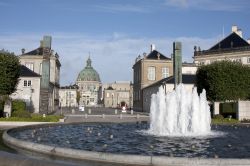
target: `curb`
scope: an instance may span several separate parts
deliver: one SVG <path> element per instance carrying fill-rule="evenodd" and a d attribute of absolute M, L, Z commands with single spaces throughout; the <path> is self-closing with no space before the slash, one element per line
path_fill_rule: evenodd
<path fill-rule="evenodd" d="M 168 165 L 175 166 L 191 166 L 195 165 L 208 166 L 237 166 L 250 165 L 250 159 L 223 159 L 217 158 L 219 159 L 189 158 L 173 157 L 159 156 L 145 156 L 139 155 L 117 154 L 98 152 L 96 152 L 66 148 L 50 146 L 21 140 L 15 138 L 8 135 L 8 130 L 4 132 L 3 137 L 4 143 L 16 149 L 23 149 L 28 151 L 35 152 L 42 154 L 47 154 L 45 155 L 60 157 L 76 160 L 90 160 L 94 161 L 103 162 L 123 164 L 151 165 L 164 166 Z M 27 126 L 28 129 L 31 126 Z M 20 128 L 26 128 L 25 126 Z"/>

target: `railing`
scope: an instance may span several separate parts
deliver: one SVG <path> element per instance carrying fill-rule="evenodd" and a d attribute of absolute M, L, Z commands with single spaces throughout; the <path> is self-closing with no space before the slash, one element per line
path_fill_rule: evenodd
<path fill-rule="evenodd" d="M 196 51 L 194 52 L 194 56 L 200 56 L 214 54 L 230 53 L 235 52 L 239 52 L 250 51 L 250 46 L 246 46 L 244 47 L 230 48 L 222 49 L 212 50 L 208 50 Z"/>

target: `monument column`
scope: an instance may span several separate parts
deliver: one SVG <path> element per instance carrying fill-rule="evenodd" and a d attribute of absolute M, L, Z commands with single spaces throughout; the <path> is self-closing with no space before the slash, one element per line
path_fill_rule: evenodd
<path fill-rule="evenodd" d="M 182 83 L 182 55 L 181 46 L 182 48 L 181 42 L 174 42 L 173 45 L 173 57 L 174 63 L 173 61 L 174 65 L 173 64 L 174 68 L 174 76 L 175 82 L 174 87 L 175 89 L 177 85 L 181 83 Z"/>

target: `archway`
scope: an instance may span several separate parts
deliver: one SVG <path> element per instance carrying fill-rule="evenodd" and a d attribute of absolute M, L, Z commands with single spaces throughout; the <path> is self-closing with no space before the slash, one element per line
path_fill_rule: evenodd
<path fill-rule="evenodd" d="M 120 104 L 121 107 L 126 106 L 127 106 L 127 105 L 125 101 L 121 101 Z"/>

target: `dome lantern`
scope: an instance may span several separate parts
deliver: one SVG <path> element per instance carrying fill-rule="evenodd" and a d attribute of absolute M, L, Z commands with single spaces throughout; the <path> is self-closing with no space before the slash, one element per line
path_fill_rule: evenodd
<path fill-rule="evenodd" d="M 92 68 L 91 64 L 91 60 L 89 55 L 87 62 L 86 68 Z"/>

